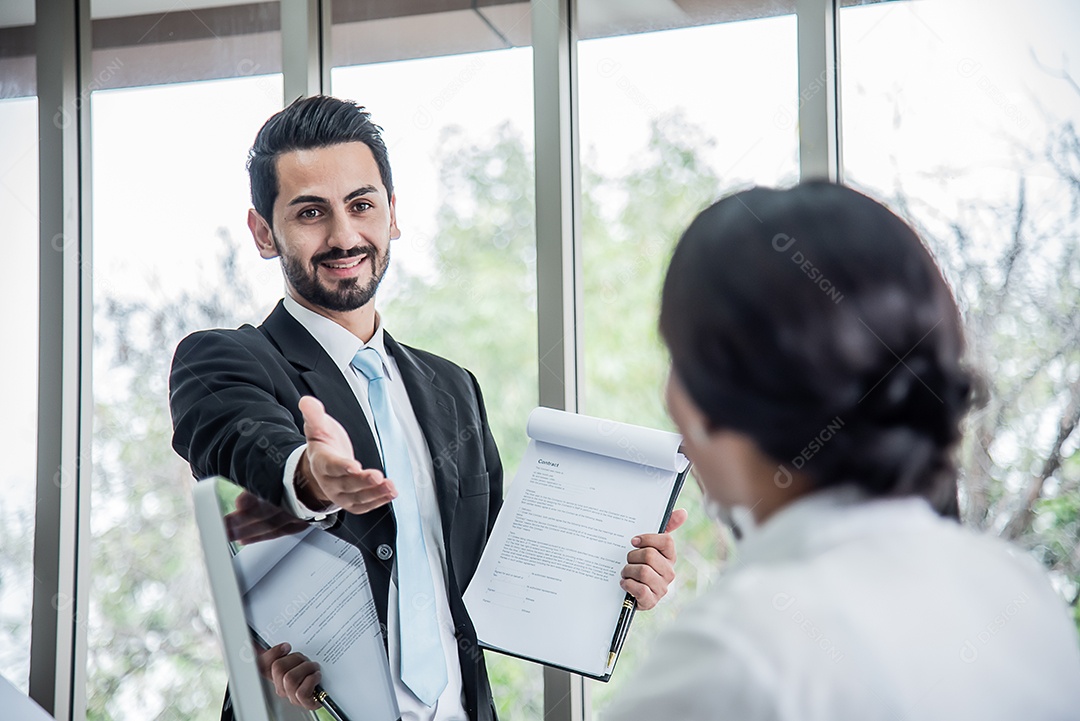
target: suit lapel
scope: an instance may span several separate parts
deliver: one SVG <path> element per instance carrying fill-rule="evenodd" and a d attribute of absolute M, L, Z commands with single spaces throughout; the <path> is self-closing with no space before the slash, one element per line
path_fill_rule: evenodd
<path fill-rule="evenodd" d="M 433 463 L 436 495 L 442 516 L 444 535 L 448 543 L 458 492 L 459 478 L 455 448 L 460 444 L 456 410 L 456 402 L 454 396 L 443 388 L 433 370 L 408 349 L 397 342 L 387 333 L 385 337 L 386 347 L 395 359 L 416 417 L 426 440 Z"/>
<path fill-rule="evenodd" d="M 365 467 L 383 469 L 380 453 L 372 432 L 351 388 L 338 367 L 314 338 L 280 303 L 261 326 L 289 362 L 297 368 L 302 379 L 313 395 L 323 403 L 328 414 L 339 422 L 344 427 L 352 442 L 355 456 Z"/>

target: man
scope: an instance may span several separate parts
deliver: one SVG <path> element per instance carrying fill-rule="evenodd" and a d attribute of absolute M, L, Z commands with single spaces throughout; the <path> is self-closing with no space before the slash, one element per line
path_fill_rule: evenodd
<path fill-rule="evenodd" d="M 262 258 L 280 258 L 287 294 L 260 327 L 205 331 L 188 336 L 177 348 L 170 381 L 175 450 L 189 462 L 196 477 L 222 474 L 306 521 L 332 523 L 332 531 L 362 551 L 386 636 L 391 672 L 404 719 L 491 719 L 495 716 L 484 661 L 461 596 L 474 572 L 502 499 L 502 465 L 488 425 L 480 388 L 471 373 L 438 356 L 397 343 L 381 326 L 374 295 L 388 266 L 391 242 L 399 236 L 391 173 L 381 133 L 361 107 L 327 96 L 299 100 L 266 122 L 248 157 L 253 203 L 247 222 Z M 623 572 L 623 586 L 646 609 L 655 605 L 673 579 L 674 543 L 667 533 L 642 535 Z M 282 645 L 265 653 L 262 660 L 280 695 L 310 709 L 318 666 Z M 668 531 L 682 525 L 686 512 L 676 512 Z"/>

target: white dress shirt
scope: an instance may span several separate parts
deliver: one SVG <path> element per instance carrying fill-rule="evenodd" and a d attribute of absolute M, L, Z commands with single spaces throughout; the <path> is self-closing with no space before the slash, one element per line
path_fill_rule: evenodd
<path fill-rule="evenodd" d="M 1000 540 L 978 534 L 939 517 L 920 499 L 866 500 L 854 489 L 836 489 L 807 496 L 778 511 L 740 545 L 737 560 L 716 585 L 690 604 L 649 649 L 649 658 L 608 709 L 603 721 L 674 719 L 685 720 L 918 721 L 994 720 L 1063 721 L 1080 719 L 1080 649 L 1074 625 L 1038 563 Z"/>
<path fill-rule="evenodd" d="M 463 686 L 453 621 L 445 591 L 447 587 L 447 569 L 442 524 L 434 486 L 434 470 L 430 452 L 416 417 L 396 361 L 386 350 L 381 320 L 377 318 L 375 333 L 366 345 L 377 350 L 383 359 L 391 405 L 406 438 L 415 479 L 390 479 L 396 484 L 414 481 L 426 548 L 434 586 L 436 590 L 436 610 L 449 682 L 433 708 L 426 706 L 402 683 L 400 676 L 400 631 L 398 621 L 398 594 L 396 580 L 392 577 L 389 592 L 387 621 L 390 669 L 403 721 L 464 721 L 468 718 L 464 707 Z M 311 333 L 339 368 L 354 393 L 370 427 L 375 428 L 368 395 L 368 378 L 351 366 L 352 358 L 366 344 L 341 325 L 304 307 L 286 294 L 284 301 L 285 309 Z M 283 481 L 286 491 L 286 502 L 299 517 L 312 520 L 341 509 L 336 507 L 316 513 L 297 499 L 293 478 L 300 456 L 305 446 L 301 446 L 292 453 L 287 461 Z M 380 443 L 377 434 L 373 433 L 376 443 Z"/>

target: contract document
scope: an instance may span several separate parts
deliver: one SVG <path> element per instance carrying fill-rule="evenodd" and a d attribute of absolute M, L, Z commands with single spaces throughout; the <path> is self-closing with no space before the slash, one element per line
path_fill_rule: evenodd
<path fill-rule="evenodd" d="M 310 527 L 302 532 L 244 546 L 232 561 L 244 600 L 246 617 L 251 630 L 269 646 L 288 641 L 293 650 L 320 664 L 321 686 L 346 719 L 370 721 L 395 721 L 399 716 L 377 612 L 362 555 L 356 547 L 320 529 Z"/>
<path fill-rule="evenodd" d="M 661 531 L 666 524 L 690 464 L 679 451 L 681 438 L 676 434 L 539 407 L 530 414 L 527 426 L 529 444 L 464 599 L 482 647 L 569 670 L 600 680 L 609 679 L 633 612 L 633 600 L 618 585 L 634 535 Z"/>

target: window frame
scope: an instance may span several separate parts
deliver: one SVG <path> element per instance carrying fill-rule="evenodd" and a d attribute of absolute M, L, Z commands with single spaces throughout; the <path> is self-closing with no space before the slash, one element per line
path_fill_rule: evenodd
<path fill-rule="evenodd" d="M 90 0 L 36 0 L 36 63 L 39 110 L 40 226 L 40 323 L 38 413 L 37 512 L 35 523 L 33 618 L 31 628 L 30 696 L 58 719 L 85 721 L 87 639 L 85 619 L 88 604 L 92 413 L 92 281 L 90 216 L 90 159 L 91 23 Z M 578 0 L 531 0 L 535 145 L 558 152 L 535 153 L 539 404 L 576 411 L 581 398 L 582 353 L 581 214 L 577 84 Z M 837 18 L 841 0 L 797 0 L 800 175 L 841 180 Z M 280 0 L 284 102 L 329 88 L 331 0 Z M 548 668 L 544 669 L 544 718 L 549 721 L 587 721 L 591 716 L 587 685 L 581 676 Z"/>

